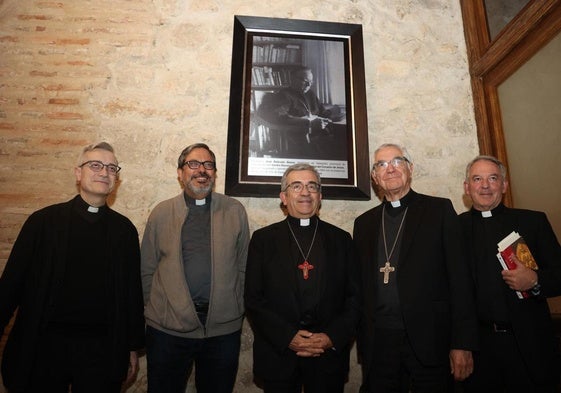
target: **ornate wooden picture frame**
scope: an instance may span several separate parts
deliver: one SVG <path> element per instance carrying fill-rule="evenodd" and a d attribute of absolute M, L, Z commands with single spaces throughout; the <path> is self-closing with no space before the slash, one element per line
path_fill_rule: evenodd
<path fill-rule="evenodd" d="M 234 24 L 226 170 L 225 193 L 233 196 L 278 197 L 281 177 L 288 165 L 304 162 L 314 165 L 321 175 L 323 199 L 370 200 L 371 185 L 370 177 L 362 32 L 362 25 L 272 18 L 235 16 Z"/>

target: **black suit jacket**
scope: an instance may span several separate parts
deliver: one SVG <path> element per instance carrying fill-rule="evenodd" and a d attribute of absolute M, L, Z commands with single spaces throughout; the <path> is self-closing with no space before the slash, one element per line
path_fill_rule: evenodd
<path fill-rule="evenodd" d="M 509 314 L 518 346 L 530 373 L 536 382 L 545 382 L 553 377 L 558 379 L 560 370 L 559 357 L 559 344 L 554 335 L 548 304 L 546 298 L 561 295 L 561 247 L 544 212 L 508 208 L 501 204 L 494 210 L 492 219 L 497 220 L 502 232 L 496 233 L 493 242 L 497 243 L 514 230 L 524 237 L 538 265 L 538 281 L 541 287 L 541 295 L 519 300 L 514 291 L 504 284 L 506 304 Z M 474 249 L 478 246 L 473 241 L 473 221 L 480 218 L 480 212 L 472 210 L 460 215 L 461 224 L 466 241 L 469 246 L 469 258 L 474 267 L 473 272 L 476 264 Z M 475 276 L 476 286 L 478 281 Z"/>
<path fill-rule="evenodd" d="M 292 376 L 299 360 L 296 355 L 288 346 L 300 327 L 300 313 L 297 276 L 303 273 L 298 270 L 289 246 L 291 235 L 285 220 L 254 232 L 249 246 L 245 285 L 245 300 L 246 314 L 254 332 L 253 365 L 255 375 L 263 379 L 280 379 Z M 324 267 L 320 279 L 320 301 L 317 308 L 317 327 L 315 331 L 327 333 L 335 348 L 314 359 L 318 365 L 326 370 L 348 371 L 349 353 L 360 314 L 359 305 L 358 269 L 354 256 L 352 241 L 350 234 L 330 224 L 320 220 L 317 234 L 325 248 L 326 261 L 321 261 Z M 314 275 L 314 269 L 309 274 Z"/>
<path fill-rule="evenodd" d="M 450 349 L 463 349 L 472 350 L 477 347 L 477 325 L 472 282 L 465 256 L 458 218 L 450 200 L 418 194 L 411 190 L 408 196 L 408 210 L 403 229 L 402 242 L 396 274 L 400 304 L 405 328 L 413 349 L 421 363 L 428 366 L 447 363 Z M 376 296 L 380 273 L 377 252 L 383 206 L 379 205 L 361 215 L 355 220 L 353 236 L 361 266 L 364 312 L 358 339 L 359 351 L 365 368 L 369 369 L 372 352 L 376 350 L 372 343 L 375 321 Z"/>
<path fill-rule="evenodd" d="M 5 386 L 16 391 L 24 390 L 30 379 L 29 374 L 33 367 L 39 340 L 49 321 L 64 280 L 71 214 L 78 196 L 71 201 L 50 206 L 33 213 L 26 221 L 13 247 L 0 281 L 0 333 L 4 330 L 17 308 L 18 312 L 7 342 L 2 359 L 2 375 Z M 110 274 L 114 291 L 111 295 L 112 307 L 108 311 L 111 324 L 112 353 L 107 355 L 111 362 L 111 370 L 114 378 L 125 378 L 129 362 L 129 351 L 144 348 L 144 324 L 142 291 L 140 277 L 140 254 L 137 230 L 129 219 L 108 208 L 107 213 L 107 242 L 104 246 L 108 249 Z M 86 238 L 83 252 L 97 244 L 88 244 Z"/>

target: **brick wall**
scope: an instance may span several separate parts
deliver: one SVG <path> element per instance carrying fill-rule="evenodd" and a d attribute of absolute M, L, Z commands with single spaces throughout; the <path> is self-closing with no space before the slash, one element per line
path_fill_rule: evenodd
<path fill-rule="evenodd" d="M 114 145 L 123 170 L 113 207 L 129 217 L 142 234 L 146 218 L 155 204 L 180 192 L 173 163 L 184 146 L 197 141 L 207 142 L 218 155 L 217 191 L 223 192 L 224 183 L 233 15 L 251 15 L 363 24 L 370 151 L 383 142 L 394 141 L 407 144 L 416 162 L 413 187 L 418 191 L 452 198 L 457 210 L 463 210 L 461 182 L 465 163 L 478 152 L 459 4 L 446 0 L 387 0 L 365 1 L 308 0 L 273 2 L 249 1 L 101 0 L 45 1 L 35 0 L 0 0 L 0 272 L 22 224 L 30 213 L 43 206 L 71 198 L 76 193 L 72 169 L 81 147 L 93 141 L 106 140 Z M 323 203 L 322 218 L 351 231 L 354 217 L 380 202 L 375 200 L 358 202 L 328 200 Z M 276 198 L 240 198 L 247 208 L 252 230 L 283 218 Z M 239 376 L 239 392 L 259 391 L 251 383 L 251 333 L 246 326 Z M 355 391 L 361 374 L 354 362 L 348 390 Z M 136 391 L 143 391 L 142 376 Z"/>

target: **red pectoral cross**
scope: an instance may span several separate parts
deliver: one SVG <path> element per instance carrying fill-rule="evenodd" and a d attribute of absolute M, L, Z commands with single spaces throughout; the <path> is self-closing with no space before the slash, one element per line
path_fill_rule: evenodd
<path fill-rule="evenodd" d="M 393 267 L 391 266 L 389 261 L 387 262 L 386 262 L 384 267 L 380 268 L 379 271 L 384 274 L 383 278 L 383 282 L 384 284 L 388 284 L 389 282 L 389 275 L 390 273 L 395 271 L 395 267 Z"/>
<path fill-rule="evenodd" d="M 298 265 L 298 269 L 302 270 L 304 280 L 307 280 L 309 277 L 309 271 L 315 268 L 314 267 L 314 266 L 308 263 L 308 261 L 304 261 L 302 264 Z"/>

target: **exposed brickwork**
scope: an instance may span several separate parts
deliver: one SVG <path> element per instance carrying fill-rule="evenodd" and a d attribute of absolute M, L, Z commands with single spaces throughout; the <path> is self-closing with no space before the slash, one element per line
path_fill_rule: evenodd
<path fill-rule="evenodd" d="M 157 203 L 180 192 L 173 164 L 183 146 L 200 140 L 210 144 L 218 156 L 217 190 L 223 192 L 224 184 L 233 16 L 239 14 L 363 24 L 370 149 L 389 140 L 407 144 L 416 160 L 414 187 L 419 191 L 451 197 L 458 210 L 462 210 L 461 187 L 464 163 L 478 153 L 460 12 L 458 4 L 445 0 L 420 1 L 390 0 L 341 2 L 337 0 L 290 0 L 279 2 L 216 0 L 179 1 L 175 0 L 66 0 L 62 1 L 0 0 L 0 272 L 24 220 L 37 208 L 71 198 L 76 192 L 72 169 L 81 147 L 93 141 L 106 140 L 114 145 L 123 170 L 113 207 L 131 218 L 142 234 L 147 215 Z M 379 202 L 323 201 L 322 218 L 351 231 L 353 218 Z M 248 208 L 252 230 L 283 218 L 276 198 L 239 198 Z M 245 328 L 237 392 L 257 392 L 251 373 L 251 331 Z M 348 391 L 356 392 L 360 374 L 354 354 Z M 145 392 L 144 367 L 138 383 L 131 391 Z"/>

